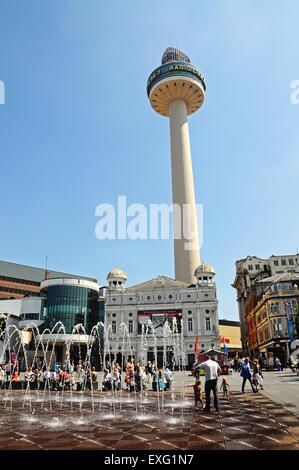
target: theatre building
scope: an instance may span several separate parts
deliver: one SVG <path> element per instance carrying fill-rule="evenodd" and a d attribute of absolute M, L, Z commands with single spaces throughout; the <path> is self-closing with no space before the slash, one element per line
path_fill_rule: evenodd
<path fill-rule="evenodd" d="M 161 276 L 127 288 L 125 286 L 127 276 L 122 270 L 115 268 L 107 275 L 108 287 L 106 291 L 105 316 L 105 323 L 108 334 L 110 355 L 119 362 L 123 361 L 122 353 L 127 354 L 128 350 L 127 345 L 124 346 L 124 331 L 127 335 L 126 345 L 129 342 L 129 349 L 134 360 L 156 360 L 159 367 L 167 365 L 175 367 L 183 366 L 190 368 L 195 358 L 194 349 L 196 337 L 198 337 L 200 351 L 206 351 L 211 348 L 219 348 L 219 331 L 217 307 L 216 287 L 214 282 L 215 270 L 207 264 L 202 264 L 195 270 L 194 284 L 184 283 L 165 276 Z M 150 332 L 147 331 L 150 323 Z"/>

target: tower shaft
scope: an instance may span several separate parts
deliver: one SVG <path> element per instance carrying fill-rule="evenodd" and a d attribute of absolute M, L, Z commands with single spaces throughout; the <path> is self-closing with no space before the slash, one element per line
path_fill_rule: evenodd
<path fill-rule="evenodd" d="M 175 237 L 174 242 L 175 276 L 177 280 L 184 281 L 190 284 L 194 282 L 194 273 L 200 262 L 198 235 L 197 217 L 193 176 L 190 143 L 187 113 L 187 109 L 185 101 L 179 99 L 169 102 L 169 111 L 171 142 L 172 189 L 173 203 L 179 210 L 174 209 L 174 233 Z"/>
<path fill-rule="evenodd" d="M 194 274 L 200 263 L 197 217 L 190 145 L 187 115 L 195 113 L 202 105 L 204 101 L 206 87 L 204 78 L 200 70 L 190 62 L 189 57 L 180 50 L 173 48 L 167 48 L 163 53 L 161 65 L 152 72 L 147 81 L 147 92 L 152 108 L 162 116 L 168 116 L 170 121 L 172 181 L 173 209 L 175 278 L 190 284 L 194 283 Z"/>

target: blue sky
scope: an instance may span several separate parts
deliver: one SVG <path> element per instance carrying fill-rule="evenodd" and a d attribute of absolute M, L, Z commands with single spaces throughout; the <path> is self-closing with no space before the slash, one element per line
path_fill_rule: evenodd
<path fill-rule="evenodd" d="M 180 47 L 205 74 L 207 85 L 206 101 L 202 109 L 190 118 L 190 133 L 197 202 L 204 204 L 204 240 L 201 258 L 216 268 L 220 318 L 238 318 L 235 293 L 232 287 L 235 260 L 252 253 L 262 257 L 299 251 L 298 185 L 299 107 L 290 103 L 291 82 L 299 78 L 298 1 L 219 0 L 153 1 L 47 0 L 0 0 L 0 78 L 6 85 L 6 104 L 0 107 L 1 207 L 0 258 L 43 267 L 47 254 L 49 268 L 94 276 L 104 283 L 107 272 L 117 264 L 127 272 L 129 285 L 163 274 L 173 276 L 173 249 L 171 241 L 98 240 L 95 235 L 95 207 L 102 202 L 116 203 L 118 195 L 126 195 L 129 203 L 171 203 L 170 150 L 168 120 L 155 114 L 148 103 L 145 89 L 148 76 L 160 63 L 163 50 L 169 46 Z"/>

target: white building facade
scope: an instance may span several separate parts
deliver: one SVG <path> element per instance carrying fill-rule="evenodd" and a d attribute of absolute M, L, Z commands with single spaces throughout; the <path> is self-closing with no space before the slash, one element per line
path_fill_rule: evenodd
<path fill-rule="evenodd" d="M 109 352 L 119 363 L 121 359 L 120 354 L 124 351 L 124 329 L 126 333 L 130 344 L 131 355 L 135 361 L 142 360 L 156 360 L 159 367 L 164 365 L 177 366 L 181 364 L 185 367 L 191 367 L 195 358 L 194 348 L 197 336 L 200 353 L 212 348 L 219 349 L 219 327 L 218 320 L 216 286 L 214 280 L 215 272 L 213 268 L 206 264 L 201 264 L 195 272 L 194 283 L 190 285 L 164 276 L 161 276 L 128 288 L 124 287 L 128 276 L 121 270 L 115 267 L 107 276 L 108 288 L 106 292 L 105 315 L 105 325 L 109 340 Z M 171 338 L 165 336 L 165 323 L 167 323 L 172 333 Z M 148 335 L 145 342 L 145 334 L 150 323 L 152 335 Z M 166 344 L 167 354 L 163 356 Z M 174 347 L 180 342 L 179 348 Z"/>

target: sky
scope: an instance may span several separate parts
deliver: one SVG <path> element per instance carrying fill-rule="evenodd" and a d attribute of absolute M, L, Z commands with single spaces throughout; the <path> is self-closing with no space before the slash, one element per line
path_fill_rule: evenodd
<path fill-rule="evenodd" d="M 298 1 L 261 0 L 153 0 L 149 3 L 142 0 L 26 0 L 0 0 L 0 79 L 5 85 L 5 104 L 0 106 L 0 221 L 0 259 L 43 267 L 48 256 L 48 268 L 95 277 L 103 286 L 108 272 L 116 265 L 127 272 L 129 286 L 160 275 L 174 276 L 172 240 L 99 240 L 95 234 L 96 223 L 95 208 L 102 203 L 116 204 L 119 195 L 126 195 L 128 204 L 171 203 L 171 180 L 169 126 L 168 119 L 157 114 L 150 107 L 146 93 L 146 81 L 153 69 L 159 66 L 164 49 L 169 46 L 180 47 L 204 73 L 207 87 L 205 103 L 189 120 L 193 168 L 197 202 L 204 205 L 202 258 L 215 267 L 219 307 L 219 318 L 238 319 L 236 295 L 231 285 L 234 279 L 236 260 L 251 254 L 266 258 L 274 254 L 288 254 L 299 252 L 298 182 L 299 156 L 299 106 L 291 103 L 291 83 L 299 78 Z"/>

